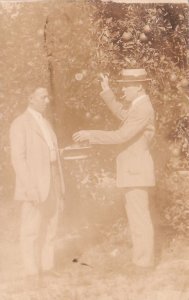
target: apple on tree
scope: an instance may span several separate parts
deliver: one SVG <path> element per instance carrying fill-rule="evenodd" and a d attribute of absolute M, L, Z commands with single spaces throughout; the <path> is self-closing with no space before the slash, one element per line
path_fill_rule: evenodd
<path fill-rule="evenodd" d="M 132 35 L 131 32 L 124 32 L 122 36 L 122 38 L 124 41 L 128 41 L 132 39 Z"/>
<path fill-rule="evenodd" d="M 170 77 L 170 81 L 173 82 L 175 82 L 177 79 L 177 75 L 175 73 L 171 73 Z"/>
<path fill-rule="evenodd" d="M 140 41 L 144 42 L 148 41 L 148 38 L 145 33 L 141 33 L 139 38 L 140 40 Z"/>
<path fill-rule="evenodd" d="M 98 114 L 94 116 L 93 119 L 95 121 L 99 121 L 101 118 L 102 117 Z"/>
<path fill-rule="evenodd" d="M 147 34 L 151 32 L 151 28 L 150 27 L 147 23 L 143 28 L 144 33 L 146 33 Z"/>
<path fill-rule="evenodd" d="M 188 87 L 189 86 L 189 82 L 187 78 L 183 78 L 180 83 L 180 86 L 186 88 L 184 87 Z"/>
<path fill-rule="evenodd" d="M 84 76 L 83 73 L 77 73 L 75 74 L 75 78 L 77 81 L 81 81 L 82 80 Z"/>
<path fill-rule="evenodd" d="M 89 120 L 93 117 L 92 116 L 90 112 L 86 112 L 85 115 L 86 119 L 90 119 Z"/>

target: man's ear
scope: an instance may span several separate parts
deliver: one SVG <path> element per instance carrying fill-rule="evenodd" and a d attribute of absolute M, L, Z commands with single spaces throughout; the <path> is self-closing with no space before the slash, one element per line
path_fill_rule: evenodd
<path fill-rule="evenodd" d="M 34 96 L 33 98 L 34 94 L 33 93 L 29 96 L 28 101 L 28 103 L 33 103 L 33 100 Z"/>
<path fill-rule="evenodd" d="M 32 102 L 32 98 L 31 94 L 28 98 L 28 103 L 31 104 Z"/>

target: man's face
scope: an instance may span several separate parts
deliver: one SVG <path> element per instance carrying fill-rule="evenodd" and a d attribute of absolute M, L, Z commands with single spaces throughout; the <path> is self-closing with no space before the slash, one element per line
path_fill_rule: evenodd
<path fill-rule="evenodd" d="M 141 89 L 141 86 L 137 85 L 133 85 L 127 86 L 127 85 L 123 87 L 122 88 L 123 97 L 121 98 L 128 100 L 126 101 L 131 102 L 133 101 L 138 97 L 138 93 Z"/>
<path fill-rule="evenodd" d="M 30 104 L 32 107 L 32 108 L 41 113 L 44 113 L 50 101 L 49 99 L 47 90 L 44 88 L 39 88 L 35 90 L 35 91 L 32 95 L 30 100 Z"/>

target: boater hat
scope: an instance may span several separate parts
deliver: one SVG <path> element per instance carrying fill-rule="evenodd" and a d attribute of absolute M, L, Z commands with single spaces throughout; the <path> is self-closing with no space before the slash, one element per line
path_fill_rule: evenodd
<path fill-rule="evenodd" d="M 147 73 L 145 69 L 122 69 L 122 71 L 120 73 L 120 79 L 116 80 L 116 81 L 121 83 L 138 82 L 148 82 L 152 80 L 149 77 L 148 79 Z"/>

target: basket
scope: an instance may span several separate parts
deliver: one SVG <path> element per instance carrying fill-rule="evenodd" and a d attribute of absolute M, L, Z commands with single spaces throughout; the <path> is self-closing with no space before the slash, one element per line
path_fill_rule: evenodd
<path fill-rule="evenodd" d="M 91 145 L 81 144 L 76 143 L 71 145 L 70 145 L 64 148 L 63 148 L 61 152 L 64 160 L 72 160 L 85 159 L 90 157 L 91 155 L 91 151 L 92 147 Z"/>

